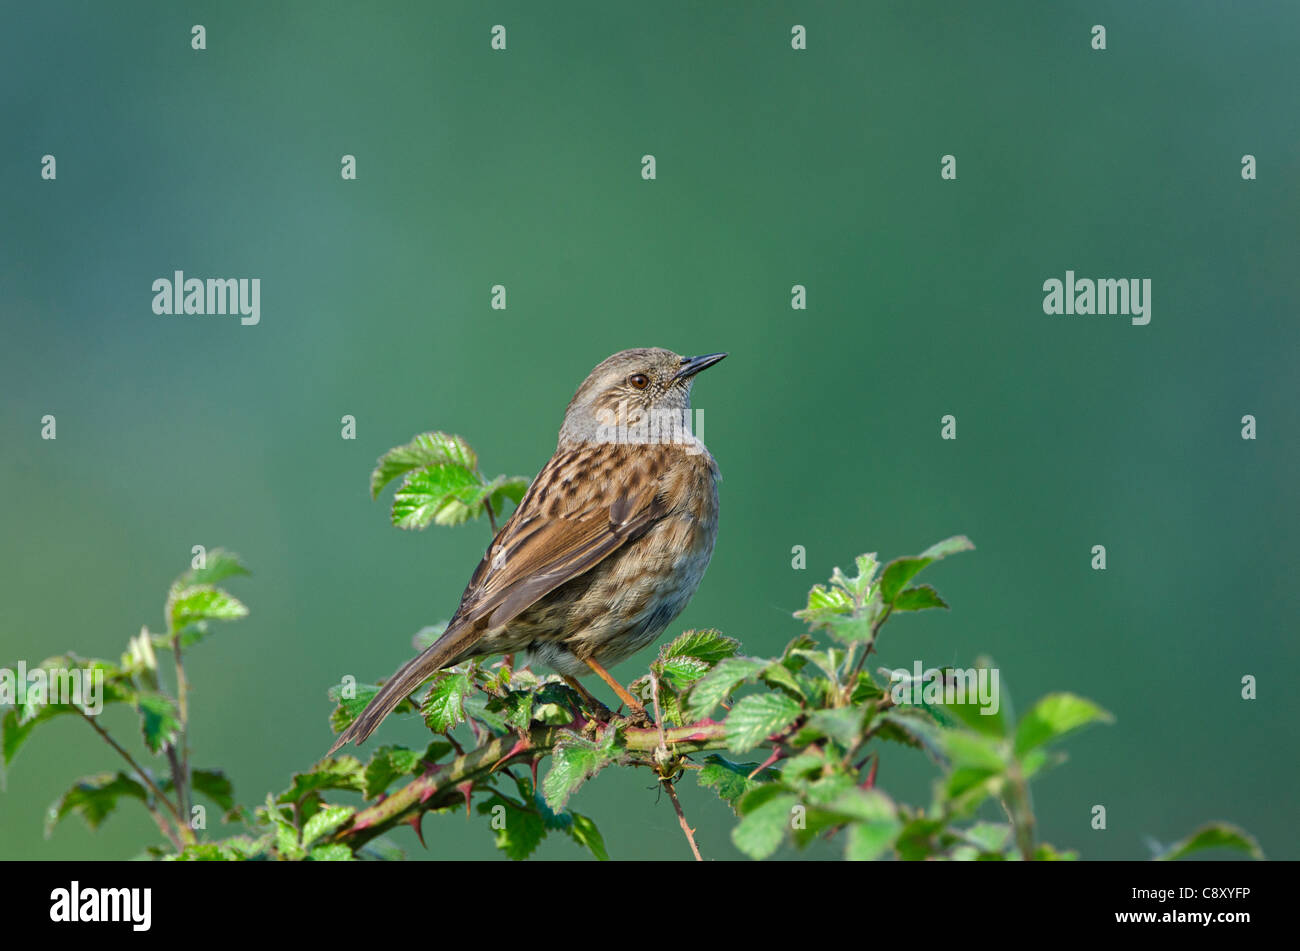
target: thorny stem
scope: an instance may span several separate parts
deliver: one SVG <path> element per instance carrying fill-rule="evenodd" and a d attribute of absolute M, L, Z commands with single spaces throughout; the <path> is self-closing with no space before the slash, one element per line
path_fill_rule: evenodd
<path fill-rule="evenodd" d="M 356 813 L 350 823 L 333 834 L 328 841 L 347 841 L 354 849 L 421 812 L 443 806 L 462 797 L 457 787 L 480 778 L 515 760 L 532 759 L 550 754 L 556 743 L 571 732 L 564 727 L 538 726 L 522 736 L 515 734 L 498 737 L 446 764 L 435 767 L 378 803 Z M 665 729 L 662 740 L 678 755 L 727 747 L 723 724 L 709 719 L 688 726 Z M 632 728 L 624 731 L 624 763 L 654 767 L 661 737 L 655 728 Z"/>
<path fill-rule="evenodd" d="M 663 780 L 678 817 L 679 823 L 690 845 L 696 861 L 704 861 L 696 844 L 693 833 L 686 819 L 678 798 L 673 781 L 669 780 Z"/>

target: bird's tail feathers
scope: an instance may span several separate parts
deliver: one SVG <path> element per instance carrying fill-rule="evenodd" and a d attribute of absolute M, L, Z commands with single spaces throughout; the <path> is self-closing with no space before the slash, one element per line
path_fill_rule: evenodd
<path fill-rule="evenodd" d="M 380 690 L 351 725 L 339 736 L 326 755 L 331 755 L 348 742 L 355 740 L 358 746 L 365 741 L 395 707 L 433 673 L 461 661 L 468 647 L 478 639 L 478 632 L 470 625 L 456 625 L 449 628 L 442 636 L 423 652 L 399 668 Z"/>

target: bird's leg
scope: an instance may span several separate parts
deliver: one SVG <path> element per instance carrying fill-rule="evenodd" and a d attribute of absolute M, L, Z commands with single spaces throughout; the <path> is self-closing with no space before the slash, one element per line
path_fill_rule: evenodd
<path fill-rule="evenodd" d="M 597 662 L 590 658 L 585 658 L 584 662 L 603 680 L 614 690 L 616 694 L 628 709 L 630 719 L 649 725 L 653 722 L 646 712 L 643 706 Z"/>
<path fill-rule="evenodd" d="M 561 674 L 562 679 L 580 696 L 602 723 L 607 723 L 613 716 L 612 711 L 593 695 L 575 678 L 567 675 Z"/>

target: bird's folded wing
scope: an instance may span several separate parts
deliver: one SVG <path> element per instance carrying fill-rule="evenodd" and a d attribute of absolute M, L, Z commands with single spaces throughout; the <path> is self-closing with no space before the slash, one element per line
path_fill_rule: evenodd
<path fill-rule="evenodd" d="M 544 511 L 530 492 L 496 538 L 473 575 L 453 623 L 494 628 L 506 623 L 555 588 L 588 570 L 664 516 L 668 507 L 658 494 L 658 481 L 651 478 L 629 480 L 621 490 L 608 489 L 583 502 L 578 500 L 566 506 L 551 505 Z"/>

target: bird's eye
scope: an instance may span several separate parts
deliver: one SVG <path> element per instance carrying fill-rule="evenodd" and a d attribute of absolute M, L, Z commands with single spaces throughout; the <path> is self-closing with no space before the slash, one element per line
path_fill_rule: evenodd
<path fill-rule="evenodd" d="M 638 373 L 630 376 L 628 379 L 630 385 L 637 389 L 645 389 L 649 382 L 649 378 L 644 374 Z"/>

